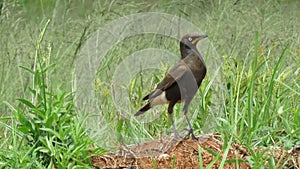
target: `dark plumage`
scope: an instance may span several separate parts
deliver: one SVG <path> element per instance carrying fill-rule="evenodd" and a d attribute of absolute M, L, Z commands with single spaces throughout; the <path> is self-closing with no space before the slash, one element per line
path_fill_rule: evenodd
<path fill-rule="evenodd" d="M 192 126 L 189 119 L 187 115 L 188 109 L 190 103 L 197 91 L 200 85 L 206 74 L 206 66 L 202 57 L 198 51 L 196 47 L 197 42 L 204 38 L 209 37 L 205 35 L 187 34 L 181 39 L 180 44 L 181 58 L 174 67 L 172 67 L 168 74 L 165 77 L 157 86 L 155 90 L 143 98 L 143 100 L 148 100 L 148 103 L 137 112 L 135 116 L 141 115 L 152 107 L 157 105 L 164 104 L 169 104 L 168 109 L 168 113 L 174 129 L 175 137 L 180 137 L 176 128 L 172 115 L 174 104 L 184 102 L 185 104 L 183 110 L 187 121 L 190 128 L 190 133 L 193 139 L 197 139 L 194 134 Z"/>

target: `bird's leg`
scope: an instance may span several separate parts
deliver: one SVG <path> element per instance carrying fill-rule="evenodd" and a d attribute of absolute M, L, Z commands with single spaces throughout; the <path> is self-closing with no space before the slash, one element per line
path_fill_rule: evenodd
<path fill-rule="evenodd" d="M 174 133 L 175 138 L 178 139 L 182 139 L 182 138 L 179 134 L 174 123 L 174 121 L 172 115 L 173 114 L 169 114 L 169 117 L 171 121 L 173 127 Z"/>
<path fill-rule="evenodd" d="M 173 118 L 172 114 L 174 105 L 176 104 L 171 102 L 168 107 L 168 112 L 169 118 L 172 124 L 174 132 L 174 135 L 176 139 L 182 139 L 182 138 L 179 134 L 176 128 Z"/>
<path fill-rule="evenodd" d="M 198 140 L 194 134 L 193 129 L 193 128 L 188 117 L 188 113 L 187 115 L 188 112 L 189 102 L 186 102 L 183 109 L 184 113 L 186 119 L 190 129 L 189 130 L 188 136 L 189 135 L 191 134 L 193 140 Z"/>

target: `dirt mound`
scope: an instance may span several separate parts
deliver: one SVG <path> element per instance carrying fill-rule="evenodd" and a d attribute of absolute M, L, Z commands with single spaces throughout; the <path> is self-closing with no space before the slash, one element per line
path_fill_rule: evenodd
<path fill-rule="evenodd" d="M 217 137 L 216 135 L 206 135 L 201 137 L 198 141 L 187 139 L 179 141 L 172 138 L 166 138 L 163 140 L 156 140 L 136 145 L 132 147 L 123 147 L 117 152 L 112 152 L 102 156 L 93 157 L 91 160 L 95 168 L 108 168 L 112 169 L 129 168 L 143 168 L 147 169 L 152 168 L 199 168 L 199 159 L 202 159 L 202 166 L 206 167 L 212 164 L 212 168 L 219 168 L 223 156 L 224 150 L 222 150 L 223 144 Z M 241 169 L 250 168 L 249 164 L 246 162 L 245 157 L 250 154 L 239 146 L 233 145 L 228 152 L 223 168 L 237 168 L 237 164 Z M 199 157 L 199 149 L 201 153 Z"/>
<path fill-rule="evenodd" d="M 218 134 L 200 136 L 199 141 L 194 141 L 190 139 L 176 140 L 170 137 L 159 140 L 155 140 L 135 145 L 131 147 L 123 146 L 116 152 L 111 152 L 101 156 L 97 156 L 90 158 L 94 168 L 113 169 L 118 169 L 125 168 L 136 169 L 134 168 L 143 169 L 155 168 L 162 169 L 170 168 L 183 169 L 190 169 L 199 168 L 200 164 L 205 168 L 210 166 L 212 168 L 219 168 L 223 157 L 226 153 L 223 149 L 223 144 Z M 266 159 L 262 165 L 268 168 L 281 168 L 300 169 L 300 146 L 297 146 L 292 149 L 287 151 L 277 147 L 272 147 L 256 149 L 253 152 L 265 152 L 262 158 Z M 252 155 L 242 147 L 236 144 L 233 144 L 227 153 L 226 160 L 222 168 L 229 169 L 239 168 L 244 169 L 251 168 L 248 162 L 245 157 Z M 273 164 L 269 164 L 270 159 L 274 159 Z"/>

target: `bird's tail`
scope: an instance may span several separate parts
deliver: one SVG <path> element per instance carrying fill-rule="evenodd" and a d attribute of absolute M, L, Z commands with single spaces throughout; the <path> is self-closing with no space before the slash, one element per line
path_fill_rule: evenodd
<path fill-rule="evenodd" d="M 150 103 L 147 103 L 146 105 L 141 108 L 138 112 L 133 115 L 136 116 L 137 116 L 142 114 L 149 110 L 151 107 Z"/>

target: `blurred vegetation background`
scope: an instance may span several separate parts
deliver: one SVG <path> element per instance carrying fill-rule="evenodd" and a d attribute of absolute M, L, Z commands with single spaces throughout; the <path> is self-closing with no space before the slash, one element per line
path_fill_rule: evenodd
<path fill-rule="evenodd" d="M 68 0 L 46 1 L 14 0 L 16 1 L 0 0 L 0 7 L 0 125 L 0 149 L 5 150 L 1 153 L 3 162 L 0 163 L 4 167 L 12 163 L 5 160 L 9 149 L 11 159 L 21 157 L 18 152 L 20 145 L 24 145 L 25 152 L 31 152 L 30 147 L 24 140 L 24 136 L 15 136 L 14 132 L 19 120 L 12 111 L 12 107 L 16 108 L 19 113 L 22 109 L 17 98 L 23 98 L 36 103 L 30 88 L 41 89 L 34 82 L 38 75 L 30 73 L 19 67 L 23 66 L 33 70 L 43 70 L 44 66 L 52 66 L 47 71 L 44 78 L 47 89 L 50 93 L 60 91 L 67 93 L 73 92 L 74 68 L 80 49 L 86 40 L 91 34 L 102 26 L 116 19 L 126 15 L 146 12 L 160 12 L 179 16 L 195 24 L 201 30 L 209 35 L 209 40 L 214 46 L 219 55 L 224 59 L 224 76 L 226 80 L 225 86 L 228 90 L 224 113 L 218 119 L 216 132 L 220 132 L 225 142 L 231 141 L 240 143 L 250 148 L 261 146 L 278 146 L 290 149 L 300 144 L 300 58 L 300 0 L 242 1 L 238 0 L 230 1 L 215 0 L 211 1 L 202 0 L 198 1 L 165 0 L 153 1 L 130 1 L 124 0 L 106 1 Z M 137 124 L 120 117 L 114 106 L 110 92 L 113 69 L 123 58 L 135 51 L 150 47 L 169 50 L 179 55 L 179 44 L 173 39 L 149 34 L 126 39 L 108 52 L 108 58 L 113 58 L 109 62 L 109 68 L 97 73 L 96 90 L 97 96 L 103 105 L 100 113 L 107 121 L 111 121 L 110 127 L 121 135 L 132 138 L 137 137 L 147 137 L 147 133 L 141 134 L 145 130 L 153 136 L 158 136 L 161 131 L 166 131 L 170 126 L 166 115 L 150 124 Z M 200 107 L 208 106 L 208 102 L 214 102 L 207 97 L 207 102 L 203 101 L 202 94 L 208 81 L 207 80 L 195 100 L 201 100 L 204 105 L 198 105 L 194 103 L 193 109 L 200 111 L 193 123 L 196 130 L 200 135 L 207 112 Z M 155 85 L 164 75 L 166 71 L 159 74 L 157 78 L 150 79 L 150 83 L 141 90 L 142 82 L 137 83 L 132 92 L 142 96 L 152 89 Z M 260 166 L 267 158 L 261 153 L 258 158 L 252 158 L 252 166 Z M 24 167 L 32 156 L 28 155 L 22 158 L 29 160 L 23 163 L 15 161 L 13 166 Z M 176 117 L 182 116 L 180 108 L 176 108 Z M 141 104 L 139 99 L 134 105 L 137 109 Z M 31 167 L 42 166 L 36 161 Z M 111 142 L 122 141 L 118 136 L 110 136 L 119 138 Z M 46 24 L 48 28 L 43 32 Z M 94 145 L 91 141 L 87 145 Z M 24 113 L 27 119 L 31 118 Z M 20 141 L 17 147 L 13 146 Z"/>

